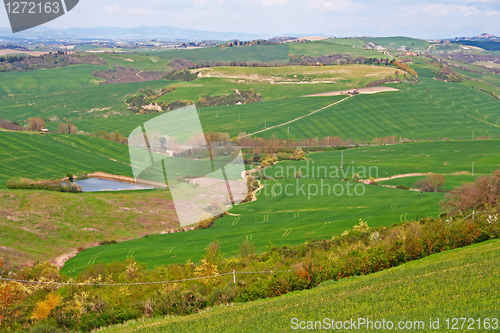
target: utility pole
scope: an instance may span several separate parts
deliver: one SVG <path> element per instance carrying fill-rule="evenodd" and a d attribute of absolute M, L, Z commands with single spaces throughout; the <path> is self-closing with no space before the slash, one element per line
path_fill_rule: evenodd
<path fill-rule="evenodd" d="M 474 176 L 474 172 L 475 162 L 473 162 L 472 165 L 472 176 Z"/>

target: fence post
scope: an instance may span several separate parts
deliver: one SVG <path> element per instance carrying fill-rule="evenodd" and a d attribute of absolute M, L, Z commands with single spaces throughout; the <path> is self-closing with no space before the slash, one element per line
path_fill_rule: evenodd
<path fill-rule="evenodd" d="M 235 270 L 233 270 L 233 282 L 236 284 Z"/>

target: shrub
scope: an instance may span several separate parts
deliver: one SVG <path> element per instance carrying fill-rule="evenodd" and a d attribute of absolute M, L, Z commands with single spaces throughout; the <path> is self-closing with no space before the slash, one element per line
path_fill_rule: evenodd
<path fill-rule="evenodd" d="M 61 299 L 60 295 L 54 294 L 48 294 L 45 300 L 37 303 L 31 317 L 32 320 L 42 320 L 48 318 L 48 317 L 50 313 L 59 303 Z"/>
<path fill-rule="evenodd" d="M 409 187 L 405 185 L 401 184 L 395 187 L 398 189 L 406 190 L 410 190 L 410 187 Z"/>
<path fill-rule="evenodd" d="M 7 187 L 10 189 L 27 189 L 48 190 L 61 192 L 78 193 L 82 192 L 82 187 L 73 183 L 66 183 L 58 181 L 52 181 L 48 180 L 38 181 L 22 178 L 20 179 L 12 179 L 7 182 Z"/>
<path fill-rule="evenodd" d="M 212 216 L 211 214 L 205 213 L 200 218 L 201 221 L 198 224 L 198 229 L 206 229 L 211 227 L 215 224 L 215 220 L 218 218 Z"/>
<path fill-rule="evenodd" d="M 441 203 L 442 208 L 448 211 L 449 213 L 454 214 L 471 210 L 478 210 L 488 206 L 490 207 L 497 204 L 500 194 L 500 168 L 488 176 L 479 177 L 474 183 L 465 183 L 446 194 L 445 198 Z"/>
<path fill-rule="evenodd" d="M 446 181 L 444 175 L 431 173 L 424 179 L 420 180 L 415 183 L 414 187 L 422 191 L 429 192 L 439 192 Z"/>
<path fill-rule="evenodd" d="M 182 69 L 184 70 L 173 71 L 163 76 L 163 79 L 169 80 L 182 81 L 193 81 L 197 79 L 198 77 L 198 72 L 193 73 L 186 69 Z"/>

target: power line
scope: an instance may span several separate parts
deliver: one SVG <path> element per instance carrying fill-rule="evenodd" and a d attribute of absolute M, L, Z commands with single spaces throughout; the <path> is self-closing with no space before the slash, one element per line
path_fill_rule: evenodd
<path fill-rule="evenodd" d="M 42 281 L 38 281 L 22 280 L 2 278 L 0 276 L 0 280 L 4 281 L 24 283 L 38 284 L 53 285 L 90 286 L 121 286 L 144 285 L 163 284 L 190 281 L 224 276 L 231 275 L 235 276 L 237 274 L 268 274 L 284 272 L 290 272 L 295 270 L 285 270 L 283 271 L 265 271 L 243 272 L 239 272 L 235 271 L 216 275 L 200 277 L 192 278 L 177 280 L 163 281 L 147 282 L 125 283 L 76 283 L 64 282 Z"/>

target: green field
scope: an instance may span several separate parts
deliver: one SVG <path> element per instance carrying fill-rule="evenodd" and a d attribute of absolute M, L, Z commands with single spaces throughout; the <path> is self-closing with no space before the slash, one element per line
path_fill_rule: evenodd
<path fill-rule="evenodd" d="M 467 175 L 445 175 L 446 183 L 442 186 L 442 190 L 452 190 L 457 187 L 462 185 L 464 183 L 469 183 L 474 181 L 480 177 L 475 175 L 473 178 L 471 174 Z M 385 185 L 394 186 L 403 185 L 407 186 L 411 188 L 417 181 L 427 178 L 424 176 L 417 176 L 413 177 L 406 177 L 402 178 L 383 181 L 378 182 L 379 185 Z"/>
<path fill-rule="evenodd" d="M 238 62 L 264 62 L 268 63 L 275 62 L 284 62 L 288 61 L 288 54 L 289 50 L 287 44 L 282 44 L 280 45 L 257 45 L 249 47 L 231 47 L 223 49 L 219 47 L 213 47 L 185 50 L 169 50 L 156 52 L 151 54 L 170 60 L 176 57 L 197 62 L 229 62 L 233 61 Z"/>
<path fill-rule="evenodd" d="M 352 57 L 363 56 L 368 58 L 373 57 L 378 58 L 385 57 L 383 53 L 375 50 L 364 49 L 365 44 L 362 40 L 356 39 L 331 39 L 327 40 L 302 43 L 294 43 L 290 44 L 290 52 L 295 55 L 306 55 L 316 57 L 323 55 L 342 54 L 350 54 Z"/>
<path fill-rule="evenodd" d="M 258 136 L 297 139 L 314 137 L 339 136 L 348 139 L 371 141 L 375 137 L 393 136 L 411 139 L 450 139 L 471 138 L 473 130 L 475 137 L 496 137 L 500 135 L 500 101 L 494 99 L 488 94 L 458 83 L 447 83 L 431 79 L 432 70 L 417 64 L 416 69 L 424 74 L 420 83 L 413 86 L 390 84 L 401 91 L 380 93 L 373 95 L 359 95 L 332 107 L 282 127 L 272 128 L 315 110 L 316 106 L 326 101 L 327 97 L 294 98 L 237 106 L 223 106 L 200 109 L 201 120 L 205 130 L 228 132 L 232 137 L 243 131 L 250 133 L 262 130 L 266 124 L 267 130 L 257 134 Z M 163 83 L 179 88 L 173 92 L 163 96 L 157 101 L 166 103 L 176 99 L 197 100 L 198 96 L 232 93 L 235 88 L 242 89 L 253 88 L 266 99 L 299 96 L 316 92 L 331 91 L 349 87 L 349 80 L 341 84 L 271 84 L 267 82 L 253 82 L 249 79 L 240 84 L 235 84 L 222 77 L 200 78 L 194 82 Z M 100 129 L 117 130 L 126 133 L 138 126 L 145 120 L 151 119 L 152 115 L 128 117 L 117 117 L 113 119 L 91 120 L 79 122 L 78 128 L 87 131 Z M 214 73 L 228 76 L 262 72 L 264 75 L 268 69 L 251 70 L 235 68 L 216 69 Z M 46 125 L 53 129 L 57 128 L 57 123 Z M 276 76 L 289 76 L 290 72 L 285 72 Z M 120 103 L 118 94 L 115 105 Z M 158 86 L 162 86 L 162 81 L 158 81 Z M 332 102 L 337 97 L 331 97 Z"/>
<path fill-rule="evenodd" d="M 107 62 L 109 66 L 118 67 L 116 66 L 127 67 L 133 67 L 140 70 L 149 71 L 161 71 L 166 72 L 172 69 L 165 67 L 168 65 L 169 61 L 161 57 L 155 55 L 155 52 L 150 52 L 151 55 L 141 54 L 133 54 L 129 53 L 123 54 L 98 54 L 99 57 Z"/>
<path fill-rule="evenodd" d="M 313 239 L 331 238 L 359 223 L 359 219 L 366 219 L 371 227 L 386 226 L 403 221 L 417 219 L 423 216 L 437 216 L 439 212 L 438 202 L 443 197 L 443 193 L 427 193 L 423 196 L 415 192 L 390 189 L 382 187 L 357 185 L 356 193 L 362 194 L 364 187 L 365 195 L 357 196 L 354 191 L 354 184 L 331 180 L 322 181 L 311 179 L 299 180 L 298 185 L 293 179 L 264 181 L 265 188 L 258 193 L 256 202 L 240 205 L 229 212 L 240 216 L 226 216 L 218 220 L 215 226 L 207 229 L 164 235 L 153 235 L 147 238 L 105 246 L 87 249 L 68 261 L 62 271 L 73 275 L 93 263 L 123 260 L 132 257 L 152 268 L 156 265 L 185 262 L 189 260 L 198 263 L 206 247 L 213 239 L 219 239 L 224 255 L 233 256 L 239 253 L 239 247 L 245 240 L 252 241 L 257 252 L 263 252 L 270 241 L 277 246 L 288 245 L 297 245 Z M 291 196 L 286 196 L 284 190 L 286 185 L 289 193 L 294 192 Z M 398 196 L 394 196 L 394 191 L 399 191 Z M 321 185 L 324 190 L 321 194 Z"/>
<path fill-rule="evenodd" d="M 338 136 L 360 140 L 364 138 L 370 140 L 375 137 L 381 137 L 394 135 L 398 137 L 427 139 L 471 137 L 474 130 L 476 136 L 500 136 L 500 101 L 496 100 L 486 93 L 473 90 L 462 85 L 443 82 L 422 77 L 421 83 L 410 87 L 405 85 L 395 86 L 402 91 L 357 96 L 332 108 L 290 124 L 290 135 L 287 134 L 287 127 L 282 127 L 262 132 L 259 136 L 269 137 L 274 134 L 277 138 L 287 138 L 294 139 L 312 137 Z"/>
<path fill-rule="evenodd" d="M 83 119 L 106 118 L 134 114 L 128 110 L 125 101 L 128 96 L 134 95 L 139 93 L 139 89 L 146 89 L 148 86 L 155 90 L 163 88 L 171 82 L 161 80 L 159 81 L 139 82 L 87 87 L 69 90 L 60 90 L 55 92 L 42 94 L 38 93 L 28 96 L 24 95 L 19 97 L 15 97 L 13 102 L 10 98 L 4 99 L 0 99 L 0 118 L 21 122 L 32 117 L 39 117 L 46 119 L 55 116 L 62 120 L 64 116 L 69 121 L 73 122 Z M 47 128 L 56 131 L 59 123 L 46 123 Z M 120 128 L 112 128 L 113 131 Z M 79 127 L 78 123 L 75 124 Z"/>
<path fill-rule="evenodd" d="M 106 69 L 106 66 L 84 65 L 74 65 L 66 67 L 44 70 L 39 70 L 23 72 L 4 72 L 0 73 L 0 95 L 5 96 L 9 94 L 28 96 L 29 94 L 38 95 L 45 94 L 57 91 L 73 89 L 79 89 L 83 87 L 98 85 L 102 79 L 97 78 L 92 75 L 94 71 Z M 14 100 L 18 99 L 15 96 Z"/>
<path fill-rule="evenodd" d="M 296 317 L 300 321 L 321 321 L 325 318 L 337 321 L 357 320 L 363 318 L 373 321 L 392 321 L 395 327 L 401 321 L 415 325 L 415 321 L 423 321 L 425 326 L 409 330 L 399 330 L 406 332 L 466 332 L 470 321 L 461 330 L 461 319 L 455 330 L 451 330 L 452 318 L 464 318 L 481 319 L 482 329 L 477 325 L 469 327 L 485 332 L 497 329 L 484 330 L 484 319 L 498 318 L 500 259 L 500 241 L 496 240 L 460 249 L 444 252 L 377 273 L 335 281 L 328 281 L 313 290 L 292 293 L 276 298 L 219 307 L 188 316 L 132 321 L 105 329 L 105 332 L 243 332 L 294 332 L 291 320 Z M 429 321 L 439 320 L 439 329 L 430 329 Z M 375 332 L 375 330 L 363 328 L 361 332 Z M 450 325 L 449 330 L 446 321 L 448 317 Z"/>
<path fill-rule="evenodd" d="M 468 173 L 468 175 L 462 175 L 459 182 L 464 181 L 469 177 L 471 181 L 475 179 L 471 176 L 472 162 L 475 162 L 475 175 L 489 174 L 500 167 L 499 140 L 468 140 L 470 141 L 434 142 L 420 142 L 394 145 L 376 146 L 344 150 L 344 170 L 339 170 L 340 178 L 352 178 L 353 170 L 361 176 L 361 171 L 366 170 L 366 176 L 361 178 L 368 179 L 370 170 L 374 178 L 390 177 L 396 175 L 414 173 L 436 173 L 450 175 L 457 173 Z M 301 170 L 305 178 L 335 178 L 329 176 L 331 172 L 335 172 L 335 168 L 340 168 L 341 162 L 341 150 L 331 152 L 317 152 L 306 155 L 309 161 L 283 161 L 265 171 L 266 176 L 272 177 L 281 175 L 286 177 L 288 168 L 290 167 L 289 177 L 293 177 L 293 170 Z M 328 172 L 325 177 L 325 166 Z M 402 179 L 397 179 L 390 182 L 396 182 Z M 347 177 L 342 177 L 344 172 Z"/>
<path fill-rule="evenodd" d="M 85 193 L 77 194 L 29 190 L 0 190 L 0 234 L 1 240 L 0 255 L 8 264 L 10 268 L 20 268 L 38 261 L 52 260 L 61 254 L 74 252 L 78 248 L 105 241 L 135 238 L 148 234 L 178 228 L 179 226 L 169 191 L 157 190 L 99 193 Z M 41 163 L 35 163 L 40 168 Z"/>
<path fill-rule="evenodd" d="M 127 146 L 106 140 L 80 135 L 46 135 L 6 132 L 0 131 L 0 140 L 2 144 L 0 148 L 0 188 L 5 188 L 8 180 L 17 177 L 23 177 L 33 179 L 51 179 L 64 177 L 67 171 L 77 174 L 89 173 L 99 171 L 130 176 L 132 172 L 130 164 Z"/>
<path fill-rule="evenodd" d="M 382 46 L 388 49 L 392 49 L 394 50 L 398 49 L 403 46 L 407 48 L 412 51 L 419 52 L 425 52 L 431 44 L 425 40 L 399 36 L 400 37 L 391 37 L 369 38 L 363 38 L 362 40 L 366 42 L 373 42 L 374 44 Z"/>

